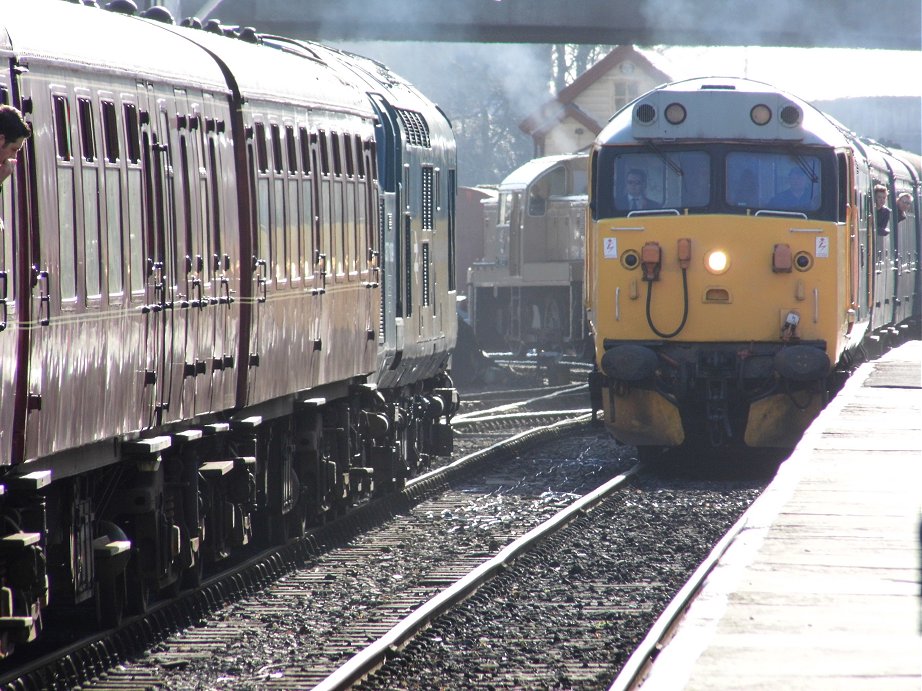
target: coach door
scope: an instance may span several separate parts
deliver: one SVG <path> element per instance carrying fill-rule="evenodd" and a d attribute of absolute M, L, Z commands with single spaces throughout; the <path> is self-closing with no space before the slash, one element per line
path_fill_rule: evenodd
<path fill-rule="evenodd" d="M 226 135 L 226 122 L 216 111 L 214 100 L 210 94 L 204 94 L 202 119 L 197 125 L 201 156 L 199 174 L 200 198 L 202 203 L 205 293 L 213 312 L 214 335 L 206 342 L 211 348 L 207 365 L 211 387 L 211 410 L 219 410 L 234 407 L 236 354 L 239 307 L 232 295 L 236 293 L 236 282 L 232 290 L 231 283 L 235 279 L 233 269 L 239 256 L 236 227 L 230 224 L 224 200 L 233 198 L 236 182 L 230 174 L 234 167 L 228 158 L 231 154 Z M 201 408 L 201 403 L 197 398 L 197 408 Z"/>
<path fill-rule="evenodd" d="M 173 179 L 173 149 L 170 142 L 169 114 L 166 99 L 160 98 L 155 100 L 152 87 L 149 92 L 149 110 L 142 112 L 142 144 L 146 194 L 146 233 L 149 307 L 148 350 L 151 366 L 148 377 L 155 387 L 153 425 L 180 418 L 181 413 L 182 371 L 184 340 L 183 313 L 180 309 L 178 280 L 185 276 L 176 242 Z"/>
<path fill-rule="evenodd" d="M 17 174 L 7 179 L 0 189 L 0 468 L 13 463 L 14 412 L 16 399 L 16 373 L 22 370 L 22 365 L 18 362 L 17 341 L 19 337 L 17 310 L 17 268 L 15 264 L 14 248 L 17 244 L 13 238 L 18 226 Z M 10 104 L 11 93 L 5 74 L 0 74 L 0 104 Z M 20 158 L 26 155 L 22 152 Z"/>
<path fill-rule="evenodd" d="M 211 239 L 206 232 L 203 204 L 207 197 L 207 186 L 202 184 L 204 175 L 202 143 L 198 132 L 201 106 L 197 104 L 194 112 L 187 93 L 182 90 L 174 89 L 176 116 L 167 118 L 167 124 L 175 123 L 177 139 L 175 184 L 177 197 L 176 212 L 178 240 L 176 246 L 185 248 L 180 257 L 180 310 L 184 310 L 185 344 L 182 363 L 183 399 L 183 417 L 212 411 L 212 380 L 209 373 L 213 360 L 216 310 L 210 295 L 213 272 L 213 262 L 205 260 L 211 256 Z"/>

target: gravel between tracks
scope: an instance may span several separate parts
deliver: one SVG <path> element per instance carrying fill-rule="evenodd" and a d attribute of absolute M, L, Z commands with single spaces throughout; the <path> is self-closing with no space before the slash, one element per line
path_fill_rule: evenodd
<path fill-rule="evenodd" d="M 631 449 L 617 444 L 600 426 L 587 426 L 585 432 L 522 455 L 511 469 L 502 468 L 488 478 L 457 485 L 445 495 L 424 502 L 343 548 L 325 552 L 314 562 L 252 596 L 165 640 L 141 659 L 124 664 L 85 689 L 308 689 L 444 585 L 444 574 L 462 560 L 476 565 L 583 493 L 632 466 Z M 536 562 L 535 586 L 501 577 L 457 613 L 440 620 L 406 651 L 448 655 L 419 662 L 402 655 L 381 676 L 365 681 L 367 689 L 542 688 L 605 688 L 661 610 L 714 543 L 759 492 L 762 485 L 714 485 L 653 478 L 615 499 L 617 527 L 594 529 L 587 526 Z M 518 631 L 519 643 L 508 649 L 491 643 L 493 633 L 476 631 L 475 624 L 489 623 L 495 632 Z M 618 588 L 631 582 L 631 606 L 612 605 Z M 589 628 L 600 642 L 587 648 L 575 633 Z M 455 450 L 484 443 L 461 436 Z M 535 560 L 530 556 L 517 562 L 511 573 Z"/>
<path fill-rule="evenodd" d="M 121 688 L 132 678 L 143 679 L 146 688 L 191 689 L 240 689 L 309 688 L 324 671 L 328 673 L 444 585 L 438 576 L 459 560 L 477 564 L 569 503 L 575 495 L 591 490 L 633 463 L 601 427 L 587 427 L 585 433 L 547 445 L 499 469 L 489 477 L 454 486 L 447 494 L 422 503 L 382 527 L 352 541 L 348 547 L 327 552 L 309 566 L 290 575 L 256 595 L 225 608 L 203 623 L 170 637 L 143 658 L 112 671 L 89 688 Z"/>
<path fill-rule="evenodd" d="M 637 487 L 621 492 L 556 535 L 538 552 L 527 555 L 456 610 L 440 618 L 374 675 L 357 687 L 364 691 L 414 689 L 607 689 L 628 657 L 662 611 L 715 544 L 761 491 L 761 483 L 668 482 L 647 476 Z"/>

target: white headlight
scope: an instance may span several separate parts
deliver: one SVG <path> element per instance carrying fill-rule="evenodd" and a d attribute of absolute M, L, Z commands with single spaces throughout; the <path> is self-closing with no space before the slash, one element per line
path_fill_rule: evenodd
<path fill-rule="evenodd" d="M 715 274 L 720 274 L 725 272 L 729 267 L 729 256 L 724 250 L 712 250 L 705 255 L 705 266 L 708 271 Z"/>

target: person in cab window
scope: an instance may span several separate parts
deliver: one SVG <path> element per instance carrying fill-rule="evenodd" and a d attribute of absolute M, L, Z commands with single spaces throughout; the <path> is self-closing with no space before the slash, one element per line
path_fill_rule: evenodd
<path fill-rule="evenodd" d="M 16 159 L 26 140 L 31 134 L 31 129 L 28 123 L 24 120 L 20 111 L 9 105 L 0 105 L 0 189 L 2 189 L 4 181 L 14 173 L 16 164 Z M 2 237 L 3 225 L 3 219 L 0 215 L 0 237 Z"/>
<path fill-rule="evenodd" d="M 14 173 L 17 157 L 26 140 L 31 134 L 31 129 L 28 123 L 24 120 L 20 111 L 10 105 L 1 105 L 0 110 L 0 185 Z"/>
<path fill-rule="evenodd" d="M 897 216 L 897 222 L 903 221 L 911 211 L 912 203 L 912 198 L 911 194 L 907 192 L 903 192 L 898 195 L 896 200 Z"/>
<path fill-rule="evenodd" d="M 791 169 L 788 175 L 788 188 L 777 194 L 769 201 L 770 208 L 783 210 L 792 209 L 806 209 L 811 208 L 812 192 L 812 187 L 809 183 L 806 173 L 799 166 Z"/>
<path fill-rule="evenodd" d="M 641 210 L 657 208 L 658 206 L 655 201 L 646 196 L 647 175 L 645 171 L 636 168 L 628 171 L 626 178 L 626 189 L 625 208 L 630 211 L 633 210 Z"/>
<path fill-rule="evenodd" d="M 876 184 L 874 188 L 875 218 L 875 222 L 876 230 L 879 235 L 889 235 L 889 225 L 891 214 L 891 210 L 887 205 L 887 196 L 888 198 L 887 188 L 881 184 Z"/>

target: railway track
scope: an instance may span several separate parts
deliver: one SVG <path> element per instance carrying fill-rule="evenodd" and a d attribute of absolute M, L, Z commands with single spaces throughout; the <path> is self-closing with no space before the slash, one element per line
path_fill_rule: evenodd
<path fill-rule="evenodd" d="M 543 525 L 503 550 L 495 559 L 453 583 L 317 686 L 325 690 L 355 688 L 363 690 L 441 688 L 551 688 L 606 689 L 625 661 L 673 598 L 709 551 L 761 490 L 765 478 L 732 482 L 678 481 L 649 468 L 639 472 L 632 470 L 577 500 Z M 483 588 L 472 595 L 475 584 Z M 630 485 L 623 480 L 633 474 Z"/>
<path fill-rule="evenodd" d="M 302 569 L 331 547 L 344 544 L 367 529 L 445 485 L 452 476 L 471 472 L 471 468 L 485 459 L 518 454 L 520 450 L 541 440 L 565 433 L 567 424 L 551 430 L 547 420 L 578 417 L 580 412 L 561 411 L 555 414 L 519 415 L 506 424 L 505 443 L 487 443 L 478 422 L 465 423 L 471 438 L 460 444 L 451 464 L 411 481 L 405 491 L 386 500 L 371 502 L 359 507 L 345 519 L 319 529 L 280 548 L 262 552 L 224 572 L 210 576 L 199 589 L 186 593 L 172 601 L 152 604 L 146 615 L 127 618 L 119 629 L 83 636 L 79 635 L 79 623 L 75 621 L 73 640 L 57 641 L 52 651 L 50 642 L 35 651 L 32 659 L 24 662 L 17 660 L 15 667 L 8 663 L 0 669 L 0 687 L 9 689 L 70 688 L 92 682 L 103 683 L 133 658 L 157 646 L 170 633 L 199 625 L 223 607 L 253 595 L 295 570 Z M 221 631 L 232 631 L 234 626 L 222 626 Z M 585 425 L 584 418 L 570 425 Z M 139 686 L 150 688 L 149 680 Z M 541 429 L 533 430 L 537 419 Z"/>
<path fill-rule="evenodd" d="M 15 677 L 2 676 L 3 688 L 182 689 L 225 688 L 291 689 L 330 684 L 326 679 L 367 645 L 389 635 L 425 603 L 443 601 L 425 615 L 434 643 L 424 634 L 397 651 L 405 641 L 382 643 L 388 661 L 380 673 L 360 682 L 363 688 L 412 688 L 477 686 L 476 680 L 450 677 L 452 670 L 475 667 L 482 683 L 498 688 L 560 685 L 564 679 L 575 688 L 599 688 L 598 679 L 610 680 L 674 593 L 717 537 L 723 521 L 714 518 L 721 491 L 710 488 L 702 510 L 700 486 L 679 497 L 668 478 L 665 486 L 632 485 L 628 512 L 623 506 L 611 514 L 607 527 L 593 528 L 584 521 L 605 511 L 570 509 L 576 537 L 565 526 L 556 531 L 562 541 L 523 555 L 515 542 L 587 493 L 635 466 L 630 448 L 618 446 L 584 411 L 586 393 L 575 387 L 544 388 L 523 401 L 500 402 L 498 397 L 459 416 L 457 452 L 449 465 L 412 480 L 401 494 L 362 505 L 349 515 L 239 569 L 210 578 L 200 590 L 154 608 L 119 631 L 73 644 L 67 652 Z M 658 553 L 658 546 L 670 542 L 655 514 L 672 504 L 685 519 L 708 529 L 668 577 L 650 575 L 631 563 L 637 553 Z M 570 588 L 599 565 L 612 565 L 635 580 L 612 590 L 608 584 L 621 582 L 609 573 L 588 577 L 589 602 Z M 452 598 L 442 592 L 464 579 L 483 585 L 483 591 L 465 594 L 475 613 L 444 604 Z M 488 608 L 531 589 L 526 578 L 512 575 L 533 562 L 532 571 L 551 579 L 529 599 L 507 600 L 494 612 Z M 526 651 L 509 648 L 484 630 L 473 629 L 466 618 L 516 632 Z M 463 650 L 473 640 L 468 662 L 436 659 L 429 647 Z M 524 622 L 503 620 L 503 610 L 554 613 L 551 624 L 535 615 Z M 759 492 L 755 486 L 738 487 L 736 514 Z M 509 664 L 509 660 L 544 660 L 539 671 Z M 414 677 L 414 665 L 439 670 L 436 678 Z M 576 650 L 579 659 L 551 664 L 565 650 Z M 596 613 L 597 620 L 567 619 L 566 612 Z M 580 631 L 603 643 L 600 650 L 582 642 Z M 606 638 L 613 631 L 624 632 L 624 640 Z M 628 603 L 618 604 L 617 592 L 627 593 Z M 542 631 L 556 632 L 556 639 L 541 639 Z M 608 537 L 617 535 L 623 542 L 613 545 Z"/>
<path fill-rule="evenodd" d="M 492 469 L 449 480 L 438 494 L 395 510 L 385 523 L 357 534 L 248 598 L 236 602 L 210 618 L 205 624 L 169 637 L 142 659 L 111 673 L 86 688 L 123 689 L 137 677 L 148 688 L 154 677 L 163 688 L 182 689 L 221 687 L 275 689 L 312 688 L 366 642 L 391 629 L 407 613 L 439 592 L 447 581 L 472 568 L 568 502 L 571 488 L 580 490 L 632 461 L 611 457 L 606 468 L 588 459 L 582 469 L 562 467 L 559 457 L 548 456 L 538 463 L 522 444 L 517 450 L 506 449 L 506 463 L 497 463 L 495 451 L 484 455 Z M 558 424 L 562 439 L 553 443 L 554 455 L 573 431 L 588 429 L 583 421 Z M 530 478 L 543 474 L 543 478 L 527 487 Z"/>
<path fill-rule="evenodd" d="M 314 687 L 318 691 L 336 691 L 348 689 L 387 661 L 388 657 L 430 625 L 441 615 L 458 606 L 522 557 L 546 545 L 551 536 L 585 512 L 590 511 L 616 491 L 620 491 L 639 466 L 634 466 L 597 489 L 577 499 L 552 516 L 543 523 L 507 545 L 496 555 L 466 572 L 458 568 L 441 575 L 447 586 L 400 621 L 392 628 Z M 389 686 L 393 681 L 393 675 L 382 674 Z"/>

